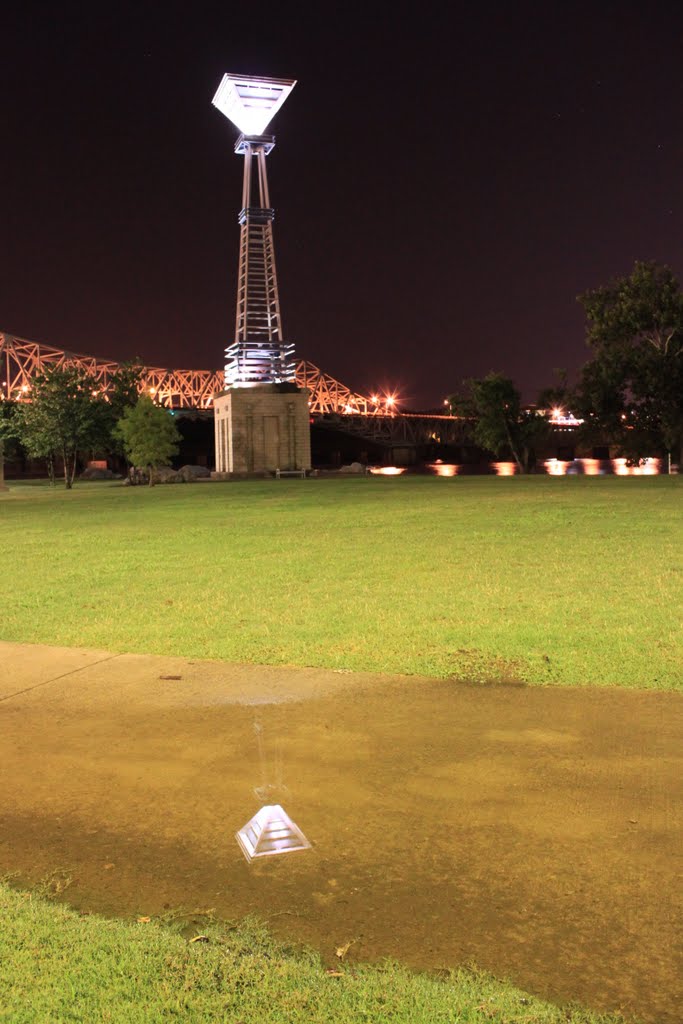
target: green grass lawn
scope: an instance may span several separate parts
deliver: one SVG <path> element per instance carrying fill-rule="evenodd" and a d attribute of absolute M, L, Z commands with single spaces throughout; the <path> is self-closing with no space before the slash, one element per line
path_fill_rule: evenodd
<path fill-rule="evenodd" d="M 5 564 L 0 583 L 0 639 L 251 662 L 412 673 L 468 679 L 672 688 L 683 686 L 680 610 L 683 605 L 683 478 L 435 478 L 407 477 L 271 481 L 137 488 L 81 483 L 71 492 L 34 485 L 11 485 L 10 494 L 0 496 L 0 533 Z"/>
<path fill-rule="evenodd" d="M 18 894 L 0 884 L 0 1021 L 10 1024 L 155 1024 L 176 1020 L 188 1024 L 397 1024 L 614 1024 L 622 1018 L 552 1006 L 479 972 L 458 970 L 439 980 L 411 973 L 397 965 L 358 966 L 340 962 L 335 975 L 328 974 L 316 953 L 287 949 L 273 942 L 261 928 L 249 922 L 238 927 L 211 925 L 184 935 L 151 922 L 129 923 L 81 915 L 28 894 Z M 203 934 L 208 941 L 191 941 L 196 934 Z"/>

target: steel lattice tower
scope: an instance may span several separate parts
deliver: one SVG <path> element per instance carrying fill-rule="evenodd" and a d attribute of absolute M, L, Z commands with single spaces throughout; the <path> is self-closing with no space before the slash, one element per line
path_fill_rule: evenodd
<path fill-rule="evenodd" d="M 238 219 L 241 227 L 235 339 L 226 349 L 225 387 L 287 383 L 295 380 L 294 346 L 284 341 L 276 270 L 273 235 L 274 211 L 270 202 L 265 158 L 275 146 L 275 136 L 261 134 L 276 111 L 284 102 L 296 83 L 292 80 L 254 78 L 225 75 L 212 102 L 242 131 L 235 145 L 235 152 L 244 156 L 242 204 Z"/>

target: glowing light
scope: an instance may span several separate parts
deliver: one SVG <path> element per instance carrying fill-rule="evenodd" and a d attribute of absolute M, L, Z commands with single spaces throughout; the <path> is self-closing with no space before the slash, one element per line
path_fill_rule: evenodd
<path fill-rule="evenodd" d="M 595 476 L 613 473 L 619 476 L 634 476 L 657 475 L 661 472 L 661 460 L 654 458 L 647 458 L 638 466 L 628 466 L 626 459 L 602 460 L 591 458 L 579 458 L 569 462 L 553 458 L 545 461 L 544 466 L 548 474 L 555 476 L 576 475 Z"/>
<path fill-rule="evenodd" d="M 21 391 L 25 393 L 25 391 L 26 393 L 29 389 L 28 385 L 24 384 L 21 388 Z"/>
<path fill-rule="evenodd" d="M 156 393 L 156 389 L 154 388 L 150 388 L 149 391 L 150 395 L 154 396 Z"/>
<path fill-rule="evenodd" d="M 458 475 L 461 466 L 454 464 L 445 464 L 438 460 L 435 463 L 429 464 L 429 468 L 433 470 L 436 475 L 443 477 L 452 477 Z"/>
<path fill-rule="evenodd" d="M 405 467 L 370 467 L 370 473 L 373 475 L 396 476 L 401 475 L 406 472 Z"/>
<path fill-rule="evenodd" d="M 296 80 L 254 77 L 224 74 L 212 101 L 213 105 L 237 127 L 246 136 L 262 135 L 275 114 L 282 106 L 296 84 Z"/>
<path fill-rule="evenodd" d="M 570 412 L 566 412 L 562 407 L 555 407 L 550 410 L 549 420 L 552 424 L 561 427 L 574 428 L 582 424 L 584 420 L 576 417 Z"/>
<path fill-rule="evenodd" d="M 372 395 L 371 398 L 371 402 L 374 404 L 378 404 L 379 400 L 379 397 L 376 395 Z"/>
<path fill-rule="evenodd" d="M 291 820 L 280 804 L 276 805 L 267 805 L 261 808 L 251 820 L 236 833 L 235 837 L 244 855 L 248 862 L 256 858 L 281 854 L 309 849 L 311 845 L 297 825 Z"/>
<path fill-rule="evenodd" d="M 394 396 L 391 395 L 386 397 L 386 404 L 387 406 L 391 406 L 395 404 L 396 400 Z"/>
<path fill-rule="evenodd" d="M 623 476 L 632 476 L 659 475 L 661 460 L 656 458 L 647 458 L 639 465 L 628 466 L 625 457 L 612 460 L 615 475 Z"/>
<path fill-rule="evenodd" d="M 492 464 L 495 471 L 498 476 L 515 476 L 517 469 L 515 462 L 496 462 Z"/>
<path fill-rule="evenodd" d="M 552 458 L 545 461 L 544 466 L 545 464 L 546 472 L 550 475 L 561 476 L 566 474 L 566 463 L 560 461 L 555 458 Z"/>

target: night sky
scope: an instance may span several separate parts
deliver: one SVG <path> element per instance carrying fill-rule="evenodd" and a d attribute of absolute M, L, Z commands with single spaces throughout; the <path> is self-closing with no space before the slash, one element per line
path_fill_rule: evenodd
<path fill-rule="evenodd" d="M 76 351 L 164 366 L 218 368 L 233 334 L 243 160 L 232 153 L 236 130 L 210 103 L 223 72 L 297 78 L 299 83 L 271 127 L 279 142 L 268 162 L 285 335 L 297 352 L 358 391 L 397 387 L 414 407 L 435 406 L 466 377 L 498 370 L 513 376 L 529 401 L 560 366 L 574 373 L 587 357 L 578 293 L 629 271 L 635 259 L 659 259 L 683 273 L 683 11 L 678 4 L 599 3 L 372 4 L 222 3 L 15 4 L 2 20 L 0 71 L 0 232 L 0 330 Z"/>

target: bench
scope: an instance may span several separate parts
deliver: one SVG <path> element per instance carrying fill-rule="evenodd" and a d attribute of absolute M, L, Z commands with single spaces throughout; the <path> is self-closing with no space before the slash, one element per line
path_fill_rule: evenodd
<path fill-rule="evenodd" d="M 306 474 L 306 469 L 282 470 L 278 468 L 275 471 L 275 478 L 280 479 L 281 477 L 292 476 L 301 478 L 305 480 Z"/>

